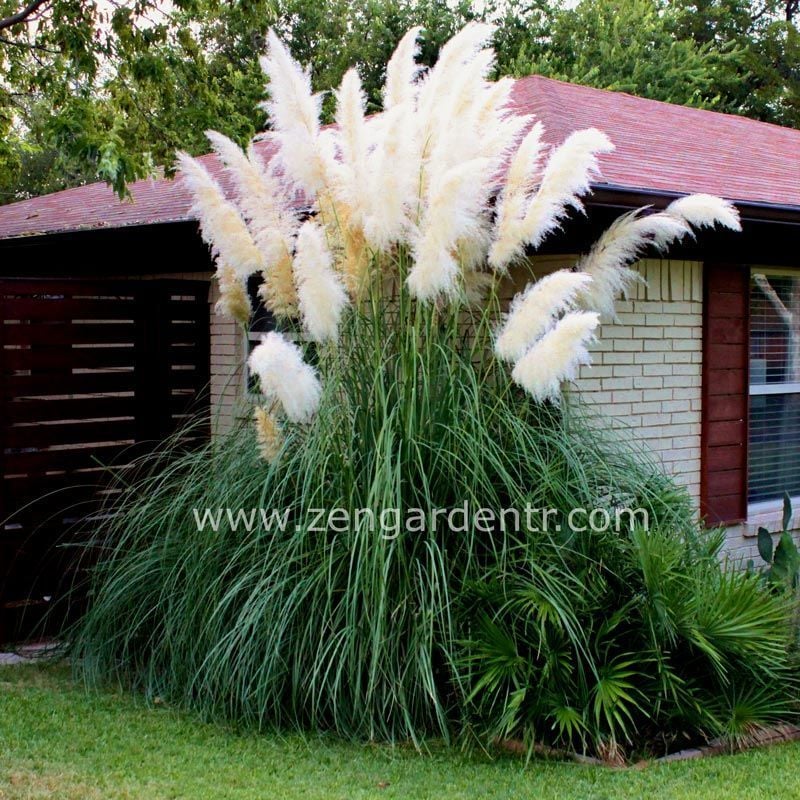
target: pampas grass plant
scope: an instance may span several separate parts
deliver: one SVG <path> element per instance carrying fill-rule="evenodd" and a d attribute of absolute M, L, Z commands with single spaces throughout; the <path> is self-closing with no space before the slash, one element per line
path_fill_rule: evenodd
<path fill-rule="evenodd" d="M 90 681 L 114 675 L 164 699 L 259 727 L 298 725 L 373 741 L 511 735 L 592 750 L 626 745 L 654 724 L 715 733 L 731 721 L 705 712 L 710 695 L 752 685 L 773 702 L 757 721 L 785 710 L 786 632 L 781 601 L 724 572 L 694 521 L 688 499 L 641 453 L 585 420 L 579 408 L 562 400 L 563 385 L 588 361 L 600 316 L 629 283 L 629 264 L 650 244 L 661 247 L 702 225 L 737 225 L 734 208 L 715 198 L 688 198 L 659 213 L 637 212 L 619 219 L 575 269 L 531 281 L 505 314 L 499 298 L 502 279 L 575 210 L 613 145 L 599 130 L 578 131 L 550 151 L 541 124 L 510 110 L 511 80 L 488 81 L 493 64 L 489 26 L 471 23 L 443 47 L 435 67 L 425 72 L 416 62 L 418 28 L 406 34 L 388 65 L 383 112 L 367 118 L 357 71 L 348 71 L 338 92 L 337 126 L 322 129 L 310 78 L 271 31 L 262 65 L 268 77 L 271 161 L 211 133 L 210 140 L 232 177 L 234 199 L 227 199 L 199 162 L 179 157 L 203 231 L 219 260 L 220 309 L 241 320 L 243 280 L 256 273 L 279 326 L 254 349 L 248 362 L 263 395 L 248 423 L 189 455 L 157 464 L 146 479 L 125 487 L 110 512 L 104 559 L 95 572 L 91 608 L 73 636 L 75 653 Z M 620 507 L 644 508 L 657 535 L 652 545 L 633 524 L 617 533 L 572 534 L 564 523 L 571 509 Z M 542 531 L 530 523 L 461 526 L 434 513 L 463 505 L 494 509 L 553 508 L 561 525 Z M 724 600 L 730 616 L 723 625 L 709 610 Z M 199 525 L 198 517 L 218 509 L 218 525 Z M 685 665 L 669 656 L 672 648 L 688 654 Z M 256 526 L 243 524 L 252 509 Z"/>

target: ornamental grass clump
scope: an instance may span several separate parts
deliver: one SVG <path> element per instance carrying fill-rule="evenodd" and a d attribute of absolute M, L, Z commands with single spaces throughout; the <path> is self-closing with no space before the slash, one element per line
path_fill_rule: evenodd
<path fill-rule="evenodd" d="M 331 729 L 349 737 L 393 741 L 474 734 L 484 741 L 508 736 L 599 752 L 722 733 L 788 715 L 789 632 L 784 600 L 720 566 L 713 543 L 694 523 L 688 498 L 642 454 L 587 419 L 563 391 L 602 334 L 601 317 L 635 277 L 629 264 L 649 246 L 663 249 L 700 226 L 739 224 L 734 207 L 714 197 L 688 197 L 659 212 L 642 210 L 617 221 L 575 268 L 536 279 L 525 257 L 577 209 L 612 145 L 599 130 L 577 131 L 556 147 L 545 146 L 543 126 L 509 108 L 512 80 L 491 81 L 490 26 L 471 23 L 444 46 L 435 67 L 425 72 L 416 61 L 418 28 L 406 34 L 388 64 L 383 112 L 368 117 L 357 71 L 347 72 L 337 93 L 336 126 L 322 128 L 309 76 L 272 32 L 262 64 L 269 79 L 269 142 L 242 150 L 217 133 L 208 136 L 231 178 L 231 200 L 197 160 L 179 157 L 204 234 L 217 260 L 221 311 L 247 324 L 241 296 L 253 274 L 278 323 L 248 358 L 261 393 L 251 422 L 178 459 L 167 459 L 115 499 L 89 611 L 74 634 L 74 650 L 90 680 L 115 675 L 160 697 L 249 725 Z M 599 509 L 613 516 L 623 506 L 646 512 L 650 532 L 630 520 L 618 530 L 573 532 L 567 522 L 572 509 Z M 500 299 L 510 269 L 527 270 L 530 282 L 505 311 Z M 454 510 L 493 509 L 495 519 L 462 519 Z M 527 509 L 552 509 L 548 526 L 527 517 Z"/>

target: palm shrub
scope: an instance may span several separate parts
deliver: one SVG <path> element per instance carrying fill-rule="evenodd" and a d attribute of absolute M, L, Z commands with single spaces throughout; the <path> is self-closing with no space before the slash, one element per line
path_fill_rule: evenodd
<path fill-rule="evenodd" d="M 649 748 L 671 748 L 697 741 L 699 735 L 735 740 L 794 713 L 791 698 L 797 686 L 791 660 L 792 638 L 788 602 L 765 592 L 757 576 L 743 571 L 726 571 L 719 566 L 720 538 L 691 546 L 671 529 L 634 530 L 622 542 L 592 537 L 592 556 L 569 554 L 556 572 L 534 546 L 524 547 L 518 561 L 502 569 L 493 568 L 465 593 L 470 635 L 460 659 L 471 689 L 472 710 L 477 730 L 485 736 L 544 741 L 572 749 L 591 749 L 607 756 L 629 745 L 646 754 Z"/>
<path fill-rule="evenodd" d="M 482 737 L 519 736 L 600 750 L 658 730 L 719 733 L 746 704 L 753 723 L 784 714 L 788 671 L 786 608 L 748 579 L 721 569 L 711 545 L 696 529 L 688 501 L 642 454 L 612 439 L 562 396 L 562 386 L 588 358 L 600 317 L 635 276 L 628 265 L 647 245 L 661 248 L 705 225 L 739 226 L 735 209 L 717 198 L 692 195 L 656 212 L 622 216 L 575 267 L 530 282 L 504 314 L 500 298 L 509 266 L 519 263 L 576 207 L 612 143 L 598 130 L 579 131 L 549 152 L 541 125 L 511 111 L 511 81 L 488 82 L 494 53 L 483 46 L 492 30 L 471 24 L 445 46 L 435 67 L 420 78 L 414 29 L 402 40 L 388 65 L 384 111 L 367 119 L 358 74 L 350 70 L 337 93 L 337 127 L 321 130 L 309 80 L 272 33 L 264 63 L 270 82 L 269 163 L 253 145 L 245 152 L 217 133 L 209 134 L 234 193 L 232 202 L 199 161 L 179 157 L 203 231 L 216 256 L 221 310 L 246 325 L 250 312 L 244 282 L 258 272 L 263 296 L 280 323 L 249 356 L 262 393 L 253 421 L 196 452 L 158 464 L 114 500 L 88 613 L 71 636 L 77 660 L 90 680 L 116 676 L 173 701 L 248 724 L 326 728 L 354 737 L 397 741 L 473 731 Z M 572 534 L 566 522 L 571 509 L 645 508 L 652 530 Z M 465 503 L 476 509 L 553 508 L 552 525 L 448 524 L 434 512 Z M 281 520 L 244 530 L 235 510 L 273 509 Z M 208 507 L 235 511 L 211 530 L 196 519 Z M 398 524 L 383 528 L 387 512 Z"/>

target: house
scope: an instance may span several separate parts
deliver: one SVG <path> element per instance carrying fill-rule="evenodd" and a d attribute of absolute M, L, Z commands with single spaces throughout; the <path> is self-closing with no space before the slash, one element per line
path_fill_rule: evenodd
<path fill-rule="evenodd" d="M 617 150 L 602 159 L 603 176 L 587 201 L 587 215 L 573 219 L 532 258 L 537 274 L 571 264 L 622 211 L 648 204 L 659 207 L 688 192 L 710 192 L 734 201 L 741 212 L 744 233 L 706 232 L 662 258 L 646 258 L 636 266 L 646 280 L 617 306 L 618 318 L 605 323 L 592 367 L 583 368 L 576 388 L 614 424 L 645 444 L 688 491 L 708 523 L 727 525 L 728 549 L 735 558 L 753 557 L 758 524 L 777 529 L 781 494 L 800 495 L 800 131 L 704 110 L 692 109 L 533 76 L 516 82 L 514 107 L 543 121 L 549 142 L 558 143 L 574 130 L 594 126 L 609 134 Z M 130 201 L 120 202 L 105 184 L 89 185 L 0 207 L 0 287 L 4 324 L 0 362 L 5 388 L 2 394 L 3 516 L 43 486 L 72 486 L 96 468 L 98 456 L 167 435 L 191 409 L 206 401 L 217 430 L 231 425 L 247 391 L 243 367 L 249 339 L 232 322 L 215 315 L 211 260 L 190 212 L 190 198 L 182 183 L 160 178 L 132 184 Z M 221 170 L 213 155 L 204 162 L 218 176 Z"/>

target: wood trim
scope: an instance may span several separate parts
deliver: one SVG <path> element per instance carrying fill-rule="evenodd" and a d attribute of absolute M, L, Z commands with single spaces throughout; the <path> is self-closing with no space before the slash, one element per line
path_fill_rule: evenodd
<path fill-rule="evenodd" d="M 705 262 L 704 267 L 702 391 L 700 513 L 707 525 L 732 524 L 747 520 L 748 425 L 749 413 L 749 295 L 750 273 L 746 265 Z"/>

